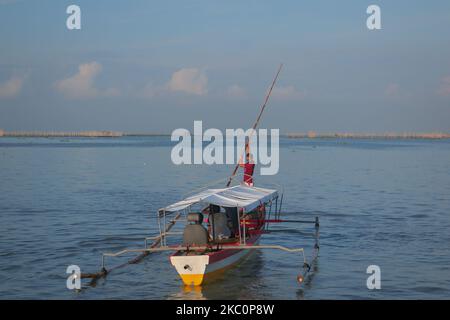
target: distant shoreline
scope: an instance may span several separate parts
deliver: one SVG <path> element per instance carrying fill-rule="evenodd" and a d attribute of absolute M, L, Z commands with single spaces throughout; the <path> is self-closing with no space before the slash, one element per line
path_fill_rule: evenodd
<path fill-rule="evenodd" d="M 380 134 L 372 133 L 321 133 L 310 132 L 306 133 L 289 133 L 284 136 L 294 139 L 300 139 L 304 138 L 315 139 L 450 139 L 450 134 L 448 133 L 433 132 L 429 133 L 384 133 Z"/>
<path fill-rule="evenodd" d="M 170 136 L 169 134 L 151 133 L 127 133 L 115 131 L 75 131 L 71 132 L 57 131 L 13 131 L 9 132 L 0 130 L 0 137 L 45 137 L 43 138 L 57 137 L 111 137 L 111 138 L 127 136 Z"/>
<path fill-rule="evenodd" d="M 311 131 L 307 133 L 292 133 L 280 134 L 281 137 L 293 139 L 450 139 L 450 133 L 435 132 L 423 133 L 342 133 L 317 133 Z M 150 136 L 154 137 L 159 136 L 170 136 L 170 134 L 160 133 L 129 133 L 114 131 L 80 131 L 74 132 L 52 131 L 14 131 L 8 132 L 0 129 L 0 137 L 41 137 L 45 138 L 58 137 L 90 137 L 94 138 L 103 137 L 118 138 L 116 137 L 133 136 L 137 137 L 142 136 Z"/>

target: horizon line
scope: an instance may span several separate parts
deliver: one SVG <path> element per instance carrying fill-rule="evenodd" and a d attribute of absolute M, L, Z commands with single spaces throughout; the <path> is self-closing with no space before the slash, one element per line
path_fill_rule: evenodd
<path fill-rule="evenodd" d="M 295 138 L 367 138 L 383 138 L 422 139 L 450 139 L 450 132 L 437 131 L 421 132 L 413 132 L 409 131 L 399 132 L 386 131 L 382 133 L 346 132 L 324 132 L 320 133 L 313 131 L 308 131 L 306 132 L 288 132 L 280 134 L 280 137 Z M 57 130 L 41 131 L 36 130 L 30 131 L 6 131 L 0 128 L 0 137 L 111 137 L 134 136 L 171 136 L 171 133 L 155 132 L 129 132 L 106 130 L 93 130 L 71 131 L 55 131 Z"/>

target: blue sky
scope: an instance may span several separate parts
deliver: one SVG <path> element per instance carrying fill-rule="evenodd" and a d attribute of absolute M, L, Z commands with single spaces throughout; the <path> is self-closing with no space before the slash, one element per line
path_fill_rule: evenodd
<path fill-rule="evenodd" d="M 322 132 L 351 131 L 357 132 L 450 131 L 450 1 L 192 1 L 64 1 L 0 0 L 0 128 L 8 130 L 73 130 L 106 129 L 136 132 L 169 132 L 178 127 L 192 128 L 194 120 L 204 120 L 204 127 L 231 128 L 250 127 L 279 63 L 284 62 L 284 68 L 262 123 L 263 128 L 280 128 L 281 132 L 303 132 L 314 130 Z M 374 3 L 381 7 L 382 30 L 371 31 L 366 28 L 366 7 Z M 82 30 L 66 29 L 66 7 L 74 3 L 81 7 Z"/>

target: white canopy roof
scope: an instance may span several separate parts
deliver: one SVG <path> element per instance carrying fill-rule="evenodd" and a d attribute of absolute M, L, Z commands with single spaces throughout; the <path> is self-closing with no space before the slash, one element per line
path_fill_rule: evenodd
<path fill-rule="evenodd" d="M 247 212 L 251 211 L 263 203 L 270 201 L 278 196 L 277 190 L 255 187 L 251 187 L 243 185 L 233 186 L 233 187 L 218 189 L 208 189 L 192 196 L 161 209 L 167 212 L 173 212 L 182 210 L 194 204 L 200 203 L 209 204 L 226 207 L 236 207 L 243 208 Z"/>

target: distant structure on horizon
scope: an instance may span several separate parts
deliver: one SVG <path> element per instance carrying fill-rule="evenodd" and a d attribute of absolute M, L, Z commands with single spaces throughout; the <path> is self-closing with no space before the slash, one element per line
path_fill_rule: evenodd
<path fill-rule="evenodd" d="M 318 133 L 314 131 L 309 131 L 306 133 L 289 133 L 281 135 L 288 138 L 327 139 L 334 139 L 338 138 L 347 139 L 450 139 L 450 133 L 435 132 L 427 133 L 380 133 L 376 134 L 372 133 Z M 8 132 L 0 128 L 0 137 L 80 137 L 111 137 L 134 136 L 170 136 L 170 134 L 156 133 L 128 133 L 113 131 L 85 131 L 73 132 L 51 131 L 14 131 Z"/>
<path fill-rule="evenodd" d="M 120 137 L 124 135 L 122 132 L 108 131 L 88 131 L 72 132 L 50 131 L 46 132 L 34 131 L 16 131 L 6 132 L 0 129 L 0 136 L 11 137 Z"/>
<path fill-rule="evenodd" d="M 329 133 L 319 134 L 313 131 L 309 131 L 308 133 L 288 133 L 285 135 L 289 138 L 311 138 L 309 139 L 318 138 L 343 138 L 366 139 L 450 139 L 450 133 L 433 132 L 431 133 L 384 133 L 380 134 L 366 133 Z"/>

